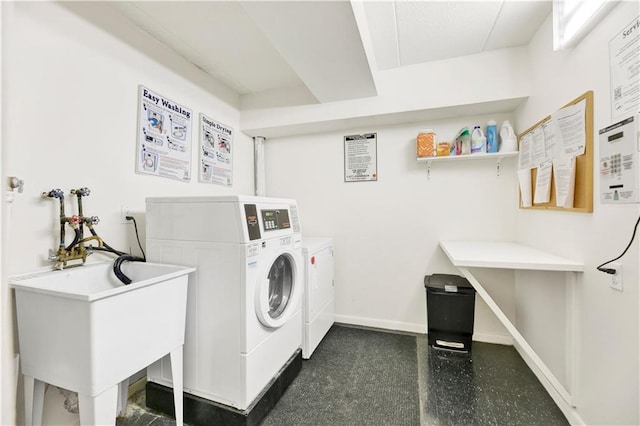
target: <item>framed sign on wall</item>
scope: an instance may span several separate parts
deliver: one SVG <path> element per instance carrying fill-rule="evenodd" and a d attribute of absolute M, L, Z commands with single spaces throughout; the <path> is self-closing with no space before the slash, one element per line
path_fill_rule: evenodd
<path fill-rule="evenodd" d="M 344 182 L 377 181 L 377 133 L 367 133 L 365 134 L 344 136 Z"/>

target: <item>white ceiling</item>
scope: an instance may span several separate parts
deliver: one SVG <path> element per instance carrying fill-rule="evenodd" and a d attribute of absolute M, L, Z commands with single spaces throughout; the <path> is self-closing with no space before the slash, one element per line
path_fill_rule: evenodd
<path fill-rule="evenodd" d="M 437 60 L 469 55 L 491 50 L 526 45 L 551 11 L 551 3 L 539 1 L 383 1 L 365 3 L 366 17 L 368 22 L 378 68 L 382 70 Z"/>
<path fill-rule="evenodd" d="M 272 99 L 297 92 L 297 102 L 320 103 L 376 96 L 375 74 L 385 70 L 527 44 L 551 11 L 551 1 L 367 1 L 352 5 L 349 1 L 215 1 L 202 2 L 168 1 L 137 1 L 133 2 L 109 2 L 110 6 L 177 53 L 212 77 L 228 86 L 242 98 L 254 98 L 266 94 Z"/>

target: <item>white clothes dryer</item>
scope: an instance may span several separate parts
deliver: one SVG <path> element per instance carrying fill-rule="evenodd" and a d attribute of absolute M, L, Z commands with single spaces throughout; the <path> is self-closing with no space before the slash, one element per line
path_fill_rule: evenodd
<path fill-rule="evenodd" d="M 305 276 L 305 290 L 303 300 L 303 338 L 302 355 L 303 359 L 309 359 L 326 334 L 334 323 L 334 272 L 333 243 L 331 238 L 304 238 L 302 242 Z"/>
<path fill-rule="evenodd" d="M 302 345 L 302 321 L 301 304 L 303 289 L 303 270 L 300 227 L 296 202 L 292 200 L 245 196 L 209 197 L 148 198 L 146 216 L 147 258 L 151 261 L 171 261 L 175 264 L 196 266 L 189 285 L 184 353 L 184 392 L 245 411 Z M 169 360 L 162 360 L 147 369 L 148 380 L 165 386 L 172 386 Z"/>

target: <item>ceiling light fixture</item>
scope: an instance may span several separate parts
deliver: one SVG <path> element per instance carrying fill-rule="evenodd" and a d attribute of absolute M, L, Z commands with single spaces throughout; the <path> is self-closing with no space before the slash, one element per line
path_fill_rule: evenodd
<path fill-rule="evenodd" d="M 579 42 L 618 2 L 607 0 L 553 0 L 553 38 L 554 50 L 561 50 L 570 48 L 578 44 Z"/>

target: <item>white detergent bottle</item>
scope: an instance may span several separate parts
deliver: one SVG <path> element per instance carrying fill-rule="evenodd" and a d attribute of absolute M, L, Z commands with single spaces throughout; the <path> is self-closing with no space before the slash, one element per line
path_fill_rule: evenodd
<path fill-rule="evenodd" d="M 500 132 L 500 145 L 499 152 L 514 152 L 518 151 L 517 138 L 509 120 L 505 120 L 502 124 Z"/>
<path fill-rule="evenodd" d="M 472 132 L 471 137 L 471 154 L 486 153 L 486 139 L 480 126 L 475 126 Z"/>

